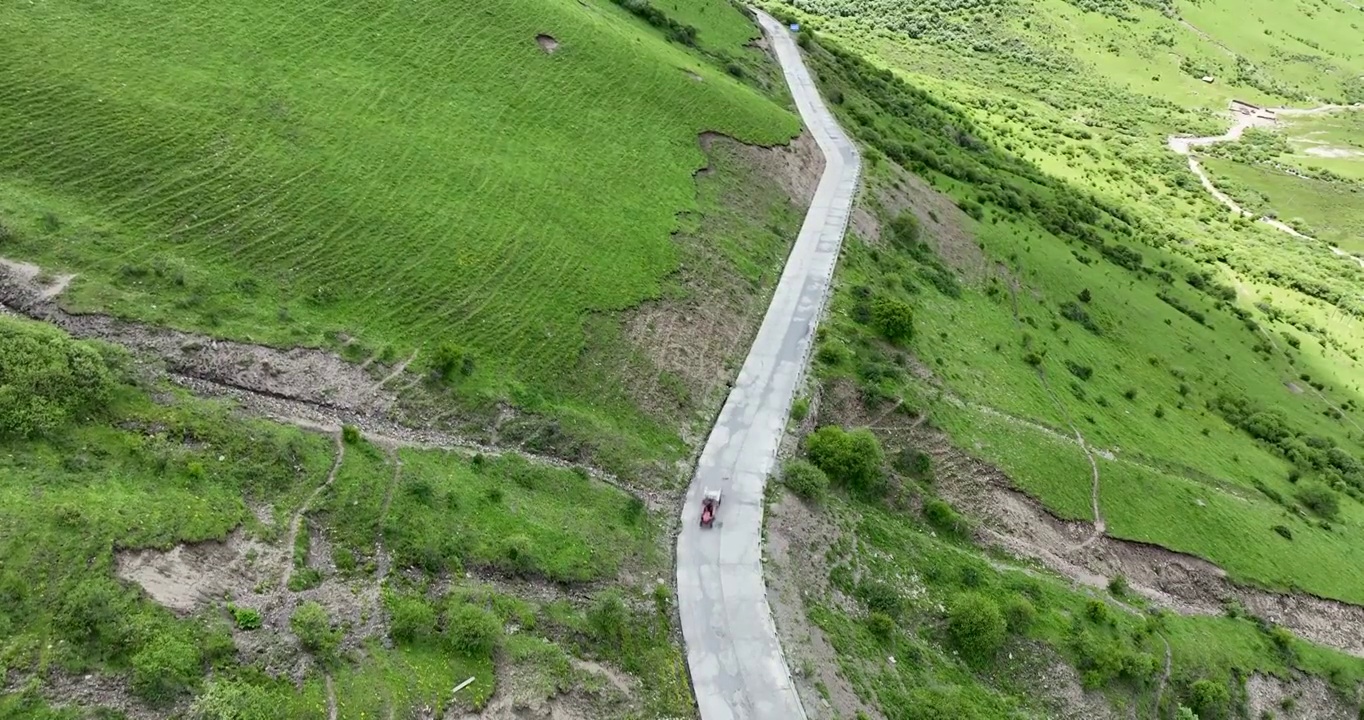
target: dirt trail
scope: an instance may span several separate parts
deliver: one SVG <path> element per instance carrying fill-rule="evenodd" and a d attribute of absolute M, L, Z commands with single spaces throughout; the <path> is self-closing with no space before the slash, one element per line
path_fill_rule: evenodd
<path fill-rule="evenodd" d="M 1249 127 L 1274 125 L 1274 121 L 1241 114 L 1237 114 L 1232 127 L 1221 136 L 1191 137 L 1175 135 L 1168 138 L 1167 143 L 1171 150 L 1186 157 L 1190 169 L 1199 179 L 1204 188 L 1219 202 L 1242 217 L 1252 218 L 1296 238 L 1313 242 L 1321 242 L 1274 218 L 1263 216 L 1256 218 L 1255 214 L 1243 208 L 1231 198 L 1217 188 L 1191 152 L 1192 148 L 1239 140 Z M 1364 107 L 1364 105 L 1343 106 L 1339 105 L 1325 105 L 1309 109 L 1283 108 L 1271 109 L 1279 116 L 1307 116 Z M 1324 242 L 1334 255 L 1354 261 L 1364 269 L 1364 258 L 1358 257 Z"/>
<path fill-rule="evenodd" d="M 328 715 L 329 720 L 337 720 L 338 716 L 338 710 L 336 697 L 333 680 L 331 675 L 328 671 L 324 676 L 327 699 Z"/>
<path fill-rule="evenodd" d="M 335 454 L 333 463 L 325 479 L 304 501 L 291 518 L 289 532 L 284 546 L 290 553 L 295 546 L 296 539 L 305 515 L 319 495 L 332 484 L 341 466 L 344 456 L 344 444 L 341 435 L 338 431 L 333 436 L 335 448 Z M 280 587 L 286 590 L 296 565 L 292 561 L 286 564 Z"/>

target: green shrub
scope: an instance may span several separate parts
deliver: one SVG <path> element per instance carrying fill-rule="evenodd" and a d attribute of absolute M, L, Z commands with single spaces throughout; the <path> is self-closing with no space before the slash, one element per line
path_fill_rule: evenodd
<path fill-rule="evenodd" d="M 952 643 L 968 660 L 983 661 L 991 659 L 1003 644 L 1007 625 L 999 608 L 993 600 L 981 594 L 969 592 L 958 595 L 950 604 L 948 619 L 948 632 Z"/>
<path fill-rule="evenodd" d="M 1202 679 L 1192 683 L 1189 698 L 1192 709 L 1200 720 L 1220 720 L 1228 715 L 1230 700 L 1230 694 L 1227 685 L 1207 679 Z"/>
<path fill-rule="evenodd" d="M 871 496 L 878 496 L 885 491 L 885 479 L 882 468 L 884 456 L 878 441 L 869 430 L 863 429 L 848 432 L 836 426 L 826 426 L 811 434 L 806 441 L 807 454 L 811 462 L 825 473 L 832 480 L 852 490 Z"/>
<path fill-rule="evenodd" d="M 903 249 L 914 250 L 920 241 L 921 235 L 921 226 L 918 219 L 912 212 L 902 210 L 889 224 L 889 233 L 892 243 Z"/>
<path fill-rule="evenodd" d="M 884 337 L 894 343 L 902 345 L 907 344 L 912 340 L 914 329 L 913 310 L 909 305 L 897 299 L 885 297 L 878 297 L 871 301 L 870 314 L 872 323 Z"/>
<path fill-rule="evenodd" d="M 870 612 L 883 614 L 897 620 L 904 611 L 904 602 L 899 592 L 892 586 L 883 582 L 868 580 L 864 580 L 856 588 L 855 594 L 866 606 Z"/>
<path fill-rule="evenodd" d="M 452 382 L 461 377 L 467 377 L 472 375 L 475 369 L 475 361 L 473 355 L 464 349 L 452 343 L 447 342 L 440 345 L 436 350 L 432 358 L 432 366 L 438 378 L 447 382 Z"/>
<path fill-rule="evenodd" d="M 279 717 L 279 700 L 263 688 L 238 680 L 217 680 L 209 684 L 205 691 L 196 698 L 189 709 L 190 720 L 274 720 Z"/>
<path fill-rule="evenodd" d="M 829 480 L 826 474 L 816 466 L 806 461 L 794 458 L 783 466 L 783 484 L 793 492 L 804 499 L 814 502 L 820 502 L 825 499 L 829 484 Z"/>
<path fill-rule="evenodd" d="M 248 631 L 259 629 L 262 625 L 262 617 L 259 611 L 253 608 L 229 605 L 229 610 L 232 616 L 234 623 L 239 630 Z"/>
<path fill-rule="evenodd" d="M 155 702 L 163 702 L 171 699 L 191 686 L 202 673 L 202 658 L 199 651 L 194 645 L 175 635 L 164 633 L 155 636 L 131 658 L 133 688 L 142 698 Z"/>
<path fill-rule="evenodd" d="M 342 438 L 344 443 L 350 445 L 358 444 L 363 439 L 360 431 L 357 427 L 350 425 L 343 425 L 342 430 Z"/>
<path fill-rule="evenodd" d="M 1298 484 L 1295 496 L 1302 505 L 1315 514 L 1327 520 L 1335 520 L 1339 513 L 1339 499 L 1335 492 L 1323 484 L 1316 482 Z"/>
<path fill-rule="evenodd" d="M 1037 612 L 1031 601 L 1020 595 L 1012 595 L 1005 600 L 1002 608 L 1008 629 L 1012 632 L 1022 634 L 1026 632 L 1036 620 Z"/>
<path fill-rule="evenodd" d="M 483 658 L 490 657 L 497 646 L 502 634 L 502 624 L 494 614 L 484 608 L 465 603 L 456 603 L 447 611 L 444 631 L 446 642 L 453 650 L 472 658 Z"/>
<path fill-rule="evenodd" d="M 341 631 L 333 629 L 327 611 L 316 601 L 307 601 L 294 611 L 290 619 L 291 630 L 305 649 L 324 659 L 329 659 L 338 648 L 342 635 Z"/>
<path fill-rule="evenodd" d="M 868 630 L 875 636 L 884 641 L 889 641 L 894 637 L 896 626 L 895 620 L 883 613 L 877 612 L 873 612 L 868 615 L 867 622 Z"/>
<path fill-rule="evenodd" d="M 895 456 L 893 464 L 897 471 L 920 479 L 932 479 L 932 457 L 921 450 L 906 448 L 899 451 Z"/>
<path fill-rule="evenodd" d="M 809 399 L 805 397 L 801 397 L 794 400 L 791 410 L 791 417 L 795 422 L 799 423 L 805 420 L 808 415 L 810 407 Z"/>
<path fill-rule="evenodd" d="M 0 316 L 0 437 L 31 438 L 54 433 L 70 420 L 102 411 L 110 402 L 116 382 L 106 360 L 93 344 L 73 340 L 61 331 L 38 324 Z"/>
<path fill-rule="evenodd" d="M 1129 585 L 1127 580 L 1124 575 L 1118 574 L 1109 579 L 1108 588 L 1111 594 L 1117 597 L 1125 596 L 1129 590 Z"/>
<path fill-rule="evenodd" d="M 924 516 L 929 523 L 941 531 L 962 538 L 970 537 L 971 531 L 970 523 L 949 504 L 942 500 L 934 498 L 926 501 L 923 507 Z"/>
<path fill-rule="evenodd" d="M 424 642 L 435 636 L 437 619 L 435 610 L 423 598 L 416 596 L 391 594 L 385 599 L 389 615 L 389 635 L 396 642 L 402 644 L 414 644 Z"/>
<path fill-rule="evenodd" d="M 317 587 L 323 581 L 323 575 L 321 571 L 314 567 L 305 567 L 293 573 L 290 577 L 288 584 L 288 590 L 295 592 L 299 592 Z"/>
<path fill-rule="evenodd" d="M 1112 613 L 1107 603 L 1096 599 L 1091 599 L 1086 602 L 1084 613 L 1085 617 L 1096 624 L 1107 624 L 1112 621 Z"/>
<path fill-rule="evenodd" d="M 1291 530 L 1285 526 L 1280 524 L 1272 526 L 1272 530 L 1287 540 L 1292 540 L 1293 536 Z"/>

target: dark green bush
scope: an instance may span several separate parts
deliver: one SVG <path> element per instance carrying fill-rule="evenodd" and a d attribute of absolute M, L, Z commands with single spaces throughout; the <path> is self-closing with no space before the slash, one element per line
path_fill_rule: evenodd
<path fill-rule="evenodd" d="M 392 594 L 386 600 L 389 617 L 389 635 L 396 642 L 403 644 L 413 644 L 426 641 L 435 636 L 437 620 L 435 609 L 422 598 L 417 596 Z"/>
<path fill-rule="evenodd" d="M 962 538 L 969 537 L 971 532 L 970 523 L 948 503 L 938 498 L 932 498 L 925 502 L 923 508 L 924 516 L 929 523 L 941 531 Z"/>
<path fill-rule="evenodd" d="M 1093 373 L 1092 367 L 1080 364 L 1073 361 L 1067 360 L 1065 364 L 1069 372 L 1081 380 L 1086 381 L 1092 377 Z"/>
<path fill-rule="evenodd" d="M 332 657 L 339 645 L 342 635 L 340 631 L 332 628 L 331 620 L 326 610 L 316 601 L 307 601 L 294 611 L 290 619 L 290 628 L 305 649 L 324 659 Z"/>
<path fill-rule="evenodd" d="M 194 644 L 177 635 L 163 632 L 155 636 L 130 659 L 133 669 L 133 688 L 141 697 L 154 702 L 164 702 L 189 689 L 202 673 L 202 656 Z"/>
<path fill-rule="evenodd" d="M 1230 709 L 1230 693 L 1226 684 L 1217 682 L 1207 679 L 1201 679 L 1192 684 L 1189 695 L 1190 705 L 1200 720 L 1221 720 L 1227 717 Z"/>
<path fill-rule="evenodd" d="M 894 637 L 896 626 L 895 620 L 883 613 L 877 612 L 873 612 L 868 615 L 867 622 L 868 630 L 875 636 L 884 641 L 888 641 Z"/>
<path fill-rule="evenodd" d="M 879 581 L 865 580 L 856 587 L 855 594 L 866 606 L 870 612 L 885 614 L 894 619 L 898 619 L 904 611 L 904 602 L 898 591 L 890 585 Z"/>
<path fill-rule="evenodd" d="M 964 657 L 974 661 L 985 661 L 991 659 L 1003 644 L 1007 626 L 1001 611 L 993 600 L 979 593 L 970 592 L 959 595 L 950 602 L 948 617 L 948 631 L 951 641 Z"/>
<path fill-rule="evenodd" d="M 784 464 L 782 477 L 784 485 L 797 495 L 807 500 L 818 503 L 823 501 L 826 497 L 829 484 L 829 480 L 827 476 L 821 469 L 806 461 L 798 459 L 794 459 Z"/>
<path fill-rule="evenodd" d="M 885 479 L 882 467 L 884 460 L 883 452 L 876 438 L 869 430 L 861 429 L 849 432 L 835 426 L 825 426 L 811 434 L 806 440 L 806 451 L 811 462 L 828 476 L 830 480 L 857 492 L 872 496 L 879 496 L 885 492 Z"/>
<path fill-rule="evenodd" d="M 483 658 L 490 657 L 497 646 L 502 634 L 502 624 L 493 613 L 481 607 L 466 603 L 460 602 L 452 605 L 446 613 L 444 633 L 445 641 L 451 649 L 471 658 Z"/>
<path fill-rule="evenodd" d="M 1036 620 L 1037 612 L 1031 601 L 1020 595 L 1012 594 L 1004 602 L 1002 608 L 1006 621 L 1008 629 L 1012 632 L 1021 634 L 1026 632 Z"/>
<path fill-rule="evenodd" d="M 1296 490 L 1295 495 L 1299 502 L 1310 511 L 1322 518 L 1329 520 L 1335 520 L 1339 513 L 1339 499 L 1335 492 L 1323 484 L 1316 482 L 1300 483 Z"/>
<path fill-rule="evenodd" d="M 93 344 L 74 340 L 60 330 L 22 320 L 0 317 L 0 437 L 31 438 L 54 433 L 71 420 L 85 417 L 102 411 L 110 402 L 116 382 L 106 359 Z"/>
<path fill-rule="evenodd" d="M 914 330 L 913 311 L 909 305 L 896 299 L 884 297 L 878 297 L 871 301 L 870 310 L 871 321 L 880 333 L 893 343 L 903 345 L 909 343 L 912 339 Z"/>

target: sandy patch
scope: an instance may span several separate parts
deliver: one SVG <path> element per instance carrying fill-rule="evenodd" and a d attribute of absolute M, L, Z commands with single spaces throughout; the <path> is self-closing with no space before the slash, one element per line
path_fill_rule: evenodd
<path fill-rule="evenodd" d="M 1364 152 L 1356 149 L 1327 146 L 1316 146 L 1305 148 L 1303 152 L 1307 155 L 1315 157 L 1330 158 L 1355 158 L 1364 157 Z"/>
<path fill-rule="evenodd" d="M 685 70 L 684 68 L 683 72 L 692 80 L 696 82 L 704 82 L 704 78 L 697 73 L 691 70 Z"/>
<path fill-rule="evenodd" d="M 1247 678 L 1245 685 L 1249 717 L 1256 718 L 1272 717 L 1281 720 L 1355 720 L 1358 716 L 1357 710 L 1346 703 L 1322 679 L 1309 676 L 1291 680 L 1255 673 Z"/>
<path fill-rule="evenodd" d="M 973 221 L 946 195 L 918 176 L 888 162 L 893 176 L 860 193 L 851 221 L 854 232 L 869 242 L 879 242 L 882 235 L 881 219 L 890 219 L 905 211 L 913 212 L 918 219 L 922 230 L 921 237 L 946 263 L 971 278 L 981 277 L 988 269 L 988 263 L 970 228 Z"/>
<path fill-rule="evenodd" d="M 200 605 L 228 595 L 251 591 L 258 581 L 262 566 L 279 565 L 282 553 L 277 549 L 250 538 L 240 531 L 236 531 L 225 542 L 209 542 L 176 546 L 168 551 L 145 550 L 118 553 L 116 575 L 142 587 L 153 600 L 166 607 L 182 613 L 190 612 Z"/>
<path fill-rule="evenodd" d="M 540 48 L 547 54 L 552 54 L 559 49 L 560 43 L 553 36 L 546 34 L 538 34 L 535 39 Z"/>

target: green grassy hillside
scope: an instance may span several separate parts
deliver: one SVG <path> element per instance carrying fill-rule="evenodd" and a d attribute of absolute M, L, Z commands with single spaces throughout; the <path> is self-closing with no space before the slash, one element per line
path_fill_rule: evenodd
<path fill-rule="evenodd" d="M 947 488 L 978 488 L 990 479 L 947 468 L 938 486 L 911 470 L 919 446 L 897 434 L 915 415 L 946 432 L 960 450 L 1004 470 L 1011 483 L 1055 515 L 1093 527 L 1097 504 L 1108 537 L 1151 543 L 1213 561 L 1238 583 L 1364 603 L 1364 587 L 1352 573 L 1364 535 L 1364 304 L 1364 279 L 1357 265 L 1327 248 L 1233 216 L 1203 189 L 1185 161 L 1166 146 L 1170 134 L 1221 135 L 1232 123 L 1225 106 L 1232 97 L 1275 105 L 1353 101 L 1363 45 L 1342 39 L 1364 14 L 1333 3 L 1292 8 L 1225 3 L 943 2 L 910 5 L 814 0 L 771 4 L 815 31 L 805 44 L 822 88 L 847 128 L 866 147 L 868 191 L 863 202 L 879 229 L 847 244 L 817 360 L 821 403 L 855 392 L 859 413 L 822 412 L 818 422 L 870 424 L 886 445 L 890 504 L 906 523 L 941 532 L 957 527 L 934 497 Z M 870 638 L 849 636 L 836 597 L 809 617 L 831 637 L 857 694 L 892 717 L 917 717 L 915 695 L 955 683 L 964 689 L 937 704 L 961 717 L 1008 717 L 1008 700 L 1034 693 L 1009 677 L 1004 659 L 962 671 L 955 661 L 930 674 L 877 670 Z M 1253 672 L 1265 649 L 1238 650 L 1244 642 L 1192 616 L 1180 632 L 1166 633 L 1176 656 L 1162 704 L 1172 718 L 1176 702 L 1193 706 L 1195 681 L 1208 677 L 1238 693 L 1242 683 L 1209 668 Z M 1332 195 L 1301 187 L 1272 207 L 1280 218 L 1322 216 L 1331 202 L 1350 204 L 1320 224 L 1342 228 L 1360 203 L 1345 181 L 1330 180 Z M 958 650 L 942 632 L 952 591 L 929 602 L 907 590 L 900 594 L 918 614 L 902 622 L 910 644 Z M 1149 713 L 1159 675 L 1126 664 L 1123 673 L 1098 683 L 1113 703 Z M 881 576 L 894 585 L 914 570 L 932 586 L 943 573 L 916 548 L 891 549 L 866 528 L 842 528 L 904 565 Z M 914 337 L 887 334 L 882 309 L 899 303 L 913 311 Z M 1195 668 L 1183 663 L 1191 637 L 1208 645 L 1207 660 Z M 1054 556 L 1084 558 L 1082 551 L 1061 543 L 1043 549 Z M 1088 639 L 1046 641 L 1064 655 Z M 1292 34 L 1320 44 L 1312 59 Z M 975 694 L 981 681 L 1005 697 Z M 1341 698 L 1351 697 L 1357 682 L 1340 684 Z M 917 191 L 902 169 L 928 182 Z M 1095 666 L 1071 656 L 1081 674 Z M 1138 639 L 1136 651 L 1160 653 Z"/>
<path fill-rule="evenodd" d="M 497 458 L 375 446 L 350 429 L 334 438 L 241 418 L 229 407 L 144 378 L 124 353 L 26 321 L 0 316 L 0 443 L 0 676 L 5 684 L 0 709 L 3 718 L 181 717 L 213 720 L 326 717 L 333 703 L 342 717 L 407 717 L 424 707 L 465 712 L 486 706 L 496 694 L 552 705 L 566 695 L 593 713 L 631 717 L 685 714 L 692 708 L 681 652 L 670 631 L 670 594 L 651 580 L 667 573 L 660 518 L 638 499 L 576 471 L 540 466 L 510 454 Z M 602 663 L 631 678 L 622 690 L 580 659 Z M 452 699 L 451 685 L 468 677 L 476 682 Z M 310 625 L 300 619 L 311 606 L 319 619 Z"/>
<path fill-rule="evenodd" d="M 0 253 L 79 275 L 68 299 L 70 306 L 279 345 L 327 345 L 346 334 L 356 340 L 348 352 L 380 351 L 396 359 L 421 349 L 415 368 L 429 366 L 437 348 L 448 344 L 477 360 L 467 389 L 505 395 L 515 386 L 605 417 L 628 416 L 628 409 L 593 407 L 603 388 L 570 386 L 565 380 L 586 348 L 584 325 L 594 314 L 629 308 L 660 294 L 664 278 L 679 267 L 679 250 L 670 238 L 680 214 L 699 210 L 692 175 L 705 164 L 697 134 L 713 130 L 749 143 L 783 144 L 799 130 L 796 118 L 708 59 L 739 56 L 758 29 L 723 0 L 689 0 L 669 6 L 680 21 L 697 23 L 695 48 L 674 41 L 614 3 L 519 0 L 504 3 L 302 4 L 125 3 L 115 6 L 64 2 L 6 6 L 0 20 L 8 28 L 0 90 L 9 100 L 0 114 L 0 220 L 7 229 Z M 551 35 L 558 47 L 550 54 L 536 41 L 539 34 Z"/>

